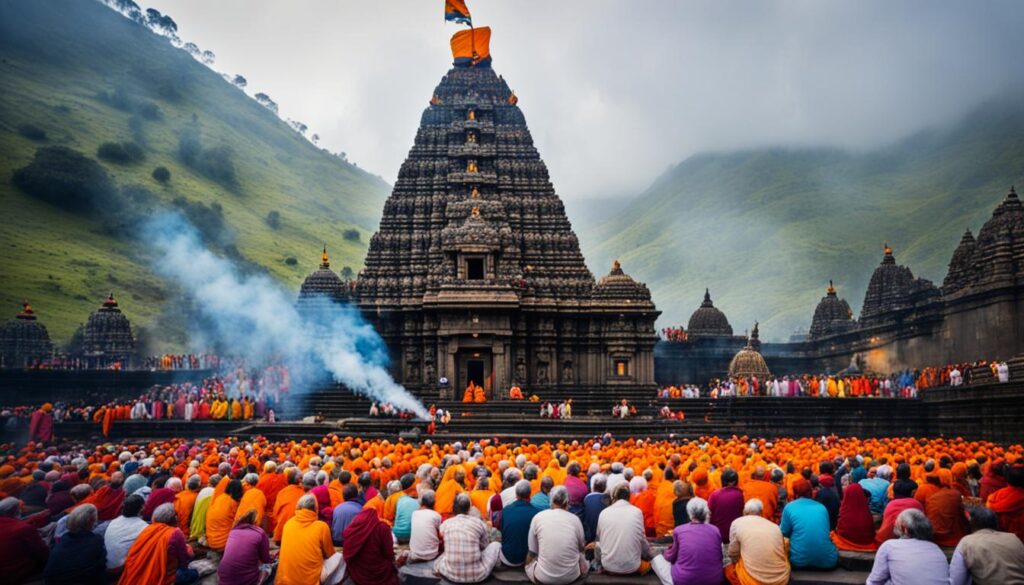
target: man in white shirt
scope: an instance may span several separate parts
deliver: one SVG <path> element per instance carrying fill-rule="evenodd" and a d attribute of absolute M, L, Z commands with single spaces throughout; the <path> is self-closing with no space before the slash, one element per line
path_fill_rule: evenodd
<path fill-rule="evenodd" d="M 605 494 L 612 495 L 617 486 L 624 483 L 628 484 L 629 479 L 624 476 L 625 469 L 623 464 L 619 462 L 613 462 L 610 469 L 611 473 L 607 477 Z"/>
<path fill-rule="evenodd" d="M 413 513 L 411 519 L 411 527 L 408 560 L 412 562 L 434 560 L 439 556 L 441 540 L 440 535 L 440 527 L 442 519 L 439 513 L 434 510 L 435 494 L 432 490 L 426 490 L 420 496 L 420 508 Z"/>
<path fill-rule="evenodd" d="M 149 524 L 139 516 L 145 503 L 145 498 L 133 493 L 124 500 L 122 511 L 122 515 L 110 521 L 104 534 L 104 544 L 106 551 L 106 569 L 117 569 L 123 566 L 128 553 L 138 536 Z"/>
<path fill-rule="evenodd" d="M 959 369 L 955 365 L 949 375 L 950 379 L 950 385 L 956 387 L 962 385 L 962 375 Z"/>
<path fill-rule="evenodd" d="M 613 503 L 602 511 L 598 520 L 596 548 L 603 568 L 606 572 L 617 575 L 646 574 L 650 569 L 651 550 L 645 535 L 644 519 L 642 511 L 630 503 L 630 487 L 625 484 L 619 484 L 612 495 Z"/>
<path fill-rule="evenodd" d="M 508 486 L 500 492 L 501 499 L 503 508 L 509 506 L 516 501 L 515 484 L 523 478 L 518 468 L 509 468 L 504 471 L 503 484 Z"/>
<path fill-rule="evenodd" d="M 1009 381 L 1009 371 L 1008 366 L 1006 362 L 1000 362 L 997 368 L 997 374 L 999 383 L 1004 383 Z"/>
<path fill-rule="evenodd" d="M 539 512 L 531 521 L 528 537 L 528 553 L 525 568 L 525 572 L 532 583 L 546 585 L 565 585 L 574 581 L 587 571 L 588 563 L 583 554 L 585 543 L 583 527 L 578 517 L 568 511 L 568 493 L 564 486 L 558 486 L 551 491 L 551 509 Z"/>

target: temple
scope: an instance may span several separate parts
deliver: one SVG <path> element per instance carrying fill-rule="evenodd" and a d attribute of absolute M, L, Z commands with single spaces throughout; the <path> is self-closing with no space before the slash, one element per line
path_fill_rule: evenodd
<path fill-rule="evenodd" d="M 330 263 L 327 249 L 325 245 L 321 254 L 321 261 L 318 269 L 307 276 L 302 283 L 296 303 L 297 310 L 302 314 L 308 315 L 315 312 L 324 307 L 326 303 L 347 303 L 351 297 L 351 283 L 330 269 Z"/>
<path fill-rule="evenodd" d="M 627 275 L 617 261 L 606 276 L 597 282 L 585 264 L 578 241 L 535 146 L 516 97 L 504 80 L 490 68 L 490 53 L 477 37 L 474 59 L 464 59 L 465 48 L 452 42 L 456 65 L 442 78 L 425 110 L 411 150 L 400 170 L 355 287 L 355 303 L 381 334 L 390 348 L 396 380 L 423 396 L 456 397 L 472 382 L 482 387 L 488 398 L 504 397 L 512 385 L 563 396 L 585 388 L 624 386 L 653 389 L 656 309 L 646 286 Z"/>
<path fill-rule="evenodd" d="M 129 320 L 122 312 L 112 292 L 99 309 L 90 315 L 87 321 L 79 330 L 76 336 L 80 345 L 77 352 L 90 366 L 99 368 L 117 366 L 128 368 L 134 363 L 136 357 L 136 343 Z"/>
<path fill-rule="evenodd" d="M 30 367 L 37 362 L 51 357 L 53 349 L 49 334 L 45 326 L 38 320 L 29 302 L 24 302 L 22 311 L 12 319 L 0 326 L 0 362 L 4 367 L 19 368 Z"/>

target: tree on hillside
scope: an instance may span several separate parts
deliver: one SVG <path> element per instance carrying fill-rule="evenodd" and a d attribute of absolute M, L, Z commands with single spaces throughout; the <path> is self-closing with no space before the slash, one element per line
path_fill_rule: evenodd
<path fill-rule="evenodd" d="M 243 76 L 237 73 L 232 80 L 232 83 L 236 86 L 240 88 L 245 88 L 247 85 L 247 79 Z"/>
<path fill-rule="evenodd" d="M 278 104 L 271 99 L 270 96 L 262 92 L 255 94 L 254 98 L 256 101 L 276 114 L 278 113 Z"/>
<path fill-rule="evenodd" d="M 37 149 L 33 160 L 26 166 L 15 171 L 11 182 L 25 193 L 65 210 L 80 212 L 100 208 L 111 202 L 115 195 L 114 183 L 100 164 L 77 151 L 63 146 L 50 146 Z"/>
<path fill-rule="evenodd" d="M 201 57 L 201 61 L 208 66 L 213 64 L 216 58 L 216 56 L 211 50 L 207 50 L 202 53 Z"/>
<path fill-rule="evenodd" d="M 318 145 L 320 140 L 319 134 L 315 133 L 311 136 L 311 141 L 314 145 Z"/>
<path fill-rule="evenodd" d="M 159 11 L 153 8 L 147 8 L 146 11 L 146 22 L 149 27 L 155 29 L 159 26 L 162 15 Z"/>
<path fill-rule="evenodd" d="M 308 126 L 300 121 L 292 120 L 289 119 L 288 122 L 291 127 L 298 132 L 304 136 L 308 130 Z"/>
<path fill-rule="evenodd" d="M 201 53 L 200 48 L 193 42 L 189 42 L 184 44 L 182 48 L 187 52 L 194 58 L 198 58 Z"/>

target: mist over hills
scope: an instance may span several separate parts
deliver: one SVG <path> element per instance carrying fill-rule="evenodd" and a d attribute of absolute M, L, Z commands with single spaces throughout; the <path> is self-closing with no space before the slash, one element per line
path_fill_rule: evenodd
<path fill-rule="evenodd" d="M 92 0 L 5 0 L 0 3 L 0 218 L 0 320 L 14 316 L 24 298 L 30 301 L 58 344 L 65 342 L 111 290 L 142 336 L 181 344 L 189 308 L 166 302 L 174 297 L 172 286 L 155 276 L 150 251 L 135 231 L 140 219 L 160 208 L 178 208 L 200 228 L 208 245 L 254 271 L 263 271 L 295 288 L 318 265 L 320 244 L 328 243 L 334 269 L 358 270 L 389 188 L 384 181 L 311 144 L 268 109 L 161 36 Z M 31 180 L 18 180 L 16 171 L 30 165 L 40 149 L 53 156 L 39 160 Z M 77 176 L 58 177 L 59 169 L 81 169 Z"/>
<path fill-rule="evenodd" d="M 840 294 L 858 314 L 871 273 L 881 260 L 883 243 L 893 245 L 897 261 L 941 286 L 951 254 L 968 226 L 975 234 L 1012 185 L 1024 183 L 1024 96 L 1015 93 L 983 104 L 949 126 L 921 131 L 894 144 L 868 152 L 852 153 L 830 148 L 770 148 L 693 155 L 667 171 L 625 208 L 596 221 L 576 223 L 592 271 L 604 275 L 611 260 L 618 257 L 628 273 L 649 285 L 662 315 L 658 326 L 686 324 L 690 314 L 699 306 L 705 287 L 709 287 L 716 305 L 726 313 L 737 334 L 751 328 L 758 319 L 762 339 L 785 340 L 795 331 L 808 329 L 814 308 L 833 278 Z"/>

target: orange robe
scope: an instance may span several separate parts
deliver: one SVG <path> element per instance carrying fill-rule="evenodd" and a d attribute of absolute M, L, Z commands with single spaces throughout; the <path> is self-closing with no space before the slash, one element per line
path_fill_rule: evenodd
<path fill-rule="evenodd" d="M 645 532 L 649 535 L 654 535 L 655 523 L 654 509 L 656 496 L 656 492 L 651 486 L 643 491 L 633 495 L 631 498 L 631 503 L 643 512 Z"/>
<path fill-rule="evenodd" d="M 261 477 L 256 487 L 264 494 L 267 502 L 265 512 L 268 519 L 268 528 L 272 531 L 274 528 L 274 517 L 273 513 L 274 507 L 278 493 L 286 486 L 286 479 L 282 473 L 268 473 Z"/>
<path fill-rule="evenodd" d="M 319 583 L 324 559 L 328 558 L 336 552 L 332 542 L 331 531 L 327 524 L 317 519 L 317 513 L 311 510 L 299 510 L 287 522 L 284 529 L 275 584 L 280 585 L 310 585 Z"/>
<path fill-rule="evenodd" d="M 487 523 L 488 515 L 487 508 L 490 500 L 495 494 L 490 490 L 485 490 L 477 489 L 470 492 L 469 494 L 472 504 L 480 513 L 481 518 Z"/>
<path fill-rule="evenodd" d="M 655 536 L 660 537 L 671 534 L 675 526 L 674 522 L 673 505 L 675 498 L 673 482 L 667 481 L 662 481 L 657 490 L 654 503 L 655 531 Z"/>
<path fill-rule="evenodd" d="M 239 503 L 233 520 L 236 521 L 243 516 L 250 510 L 256 509 L 257 515 L 253 523 L 256 526 L 262 526 L 264 518 L 266 517 L 266 496 L 256 487 L 252 487 L 244 493 Z"/>
<path fill-rule="evenodd" d="M 961 494 L 955 489 L 945 487 L 928 497 L 925 503 L 925 513 L 933 527 L 933 542 L 944 547 L 955 547 L 968 532 L 963 507 Z"/>
<path fill-rule="evenodd" d="M 997 514 L 999 525 L 1002 530 L 1016 534 L 1020 540 L 1024 542 L 1024 489 L 1011 486 L 996 490 L 988 497 L 987 506 Z"/>
<path fill-rule="evenodd" d="M 454 476 L 456 468 L 453 466 L 447 469 L 444 476 L 435 493 L 435 510 L 445 518 L 451 516 L 455 497 L 465 489 L 455 481 Z"/>
<path fill-rule="evenodd" d="M 138 536 L 128 552 L 118 585 L 173 585 L 177 572 L 168 568 L 168 551 L 170 539 L 176 528 L 162 523 L 153 523 L 146 527 Z"/>
<path fill-rule="evenodd" d="M 197 491 L 185 489 L 175 496 L 174 506 L 178 521 L 178 526 L 186 536 L 189 532 L 192 512 L 198 495 Z"/>
<path fill-rule="evenodd" d="M 274 540 L 280 544 L 285 523 L 295 514 L 298 501 L 305 493 L 302 487 L 298 485 L 287 485 L 278 493 L 273 511 L 273 516 L 275 528 L 274 533 Z"/>
<path fill-rule="evenodd" d="M 235 516 L 239 503 L 229 496 L 216 498 L 211 504 L 207 513 L 206 526 L 206 532 L 207 545 L 211 550 L 223 551 L 226 545 L 229 533 L 233 525 Z"/>
<path fill-rule="evenodd" d="M 779 490 L 776 485 L 766 481 L 753 479 L 745 482 L 742 487 L 745 502 L 755 498 L 759 498 L 763 505 L 762 517 L 773 521 L 778 505 L 778 500 Z"/>

